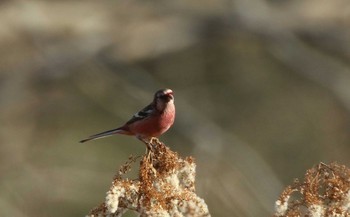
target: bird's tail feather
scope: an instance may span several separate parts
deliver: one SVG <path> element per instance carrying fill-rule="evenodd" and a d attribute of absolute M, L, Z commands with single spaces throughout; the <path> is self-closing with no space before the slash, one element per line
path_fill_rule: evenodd
<path fill-rule="evenodd" d="M 128 132 L 121 128 L 118 128 L 114 129 L 106 131 L 93 135 L 92 135 L 87 138 L 80 141 L 80 143 L 83 143 L 88 141 L 97 139 L 106 137 L 116 134 L 129 134 Z"/>

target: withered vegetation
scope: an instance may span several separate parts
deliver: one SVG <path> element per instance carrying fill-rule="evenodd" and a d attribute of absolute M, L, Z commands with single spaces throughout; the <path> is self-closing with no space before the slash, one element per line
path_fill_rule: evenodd
<path fill-rule="evenodd" d="M 345 217 L 350 216 L 350 169 L 345 166 L 334 163 L 328 164 L 321 163 L 306 171 L 304 181 L 295 180 L 293 184 L 287 187 L 280 196 L 275 205 L 275 212 L 274 217 L 301 217 L 299 216 L 318 217 L 324 216 L 331 217 Z"/>
<path fill-rule="evenodd" d="M 123 165 L 115 176 L 109 191 L 107 193 L 106 200 L 101 204 L 92 210 L 87 216 L 91 217 L 96 216 L 121 216 L 128 210 L 132 210 L 136 212 L 141 216 L 161 217 L 172 216 L 186 216 L 193 217 L 210 216 L 207 206 L 204 201 L 195 194 L 195 169 L 196 165 L 193 158 L 189 157 L 185 159 L 180 158 L 177 153 L 172 151 L 162 143 L 158 141 L 152 141 L 153 148 L 152 152 L 143 156 L 140 162 L 139 175 L 138 179 L 132 180 L 123 177 L 126 173 L 130 171 L 133 163 L 137 161 L 137 157 L 130 157 L 128 161 Z"/>

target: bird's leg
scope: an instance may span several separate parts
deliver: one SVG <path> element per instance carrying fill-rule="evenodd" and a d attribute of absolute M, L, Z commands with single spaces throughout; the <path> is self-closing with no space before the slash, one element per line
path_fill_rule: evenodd
<path fill-rule="evenodd" d="M 153 137 L 148 141 L 147 141 L 141 137 L 138 136 L 137 138 L 146 144 L 146 154 L 145 152 L 146 157 L 146 161 L 151 163 L 151 165 L 150 165 L 152 170 L 155 176 L 157 173 L 157 172 L 155 168 L 153 166 L 153 149 L 152 140 L 155 138 Z"/>
<path fill-rule="evenodd" d="M 153 145 L 154 142 L 158 144 L 161 143 L 160 140 L 156 137 L 152 137 L 150 141 L 150 143 L 152 143 Z"/>
<path fill-rule="evenodd" d="M 137 138 L 142 141 L 142 142 L 146 144 L 146 153 L 145 153 L 147 157 L 146 156 L 147 161 L 148 161 L 152 162 L 152 158 L 153 148 L 152 143 L 153 137 L 148 141 L 143 138 L 138 136 Z"/>

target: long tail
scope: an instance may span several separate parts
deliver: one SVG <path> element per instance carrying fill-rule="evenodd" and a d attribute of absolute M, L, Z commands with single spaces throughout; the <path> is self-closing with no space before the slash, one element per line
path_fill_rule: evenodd
<path fill-rule="evenodd" d="M 88 141 L 97 139 L 106 137 L 116 134 L 128 134 L 126 135 L 131 134 L 127 131 L 126 131 L 120 127 L 121 128 L 118 128 L 106 131 L 90 136 L 87 138 L 80 141 L 80 143 L 83 143 Z"/>

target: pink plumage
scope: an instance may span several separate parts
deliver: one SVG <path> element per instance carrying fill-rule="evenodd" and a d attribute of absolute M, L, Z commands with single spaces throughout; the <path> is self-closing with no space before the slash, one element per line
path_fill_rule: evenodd
<path fill-rule="evenodd" d="M 139 139 L 144 142 L 148 141 L 154 137 L 158 137 L 164 133 L 173 125 L 175 117 L 175 109 L 173 91 L 169 89 L 162 89 L 155 93 L 153 101 L 147 106 L 134 115 L 131 119 L 122 126 L 118 128 L 93 135 L 79 142 L 84 142 L 109 136 L 117 134 L 131 135 L 135 136 Z"/>

